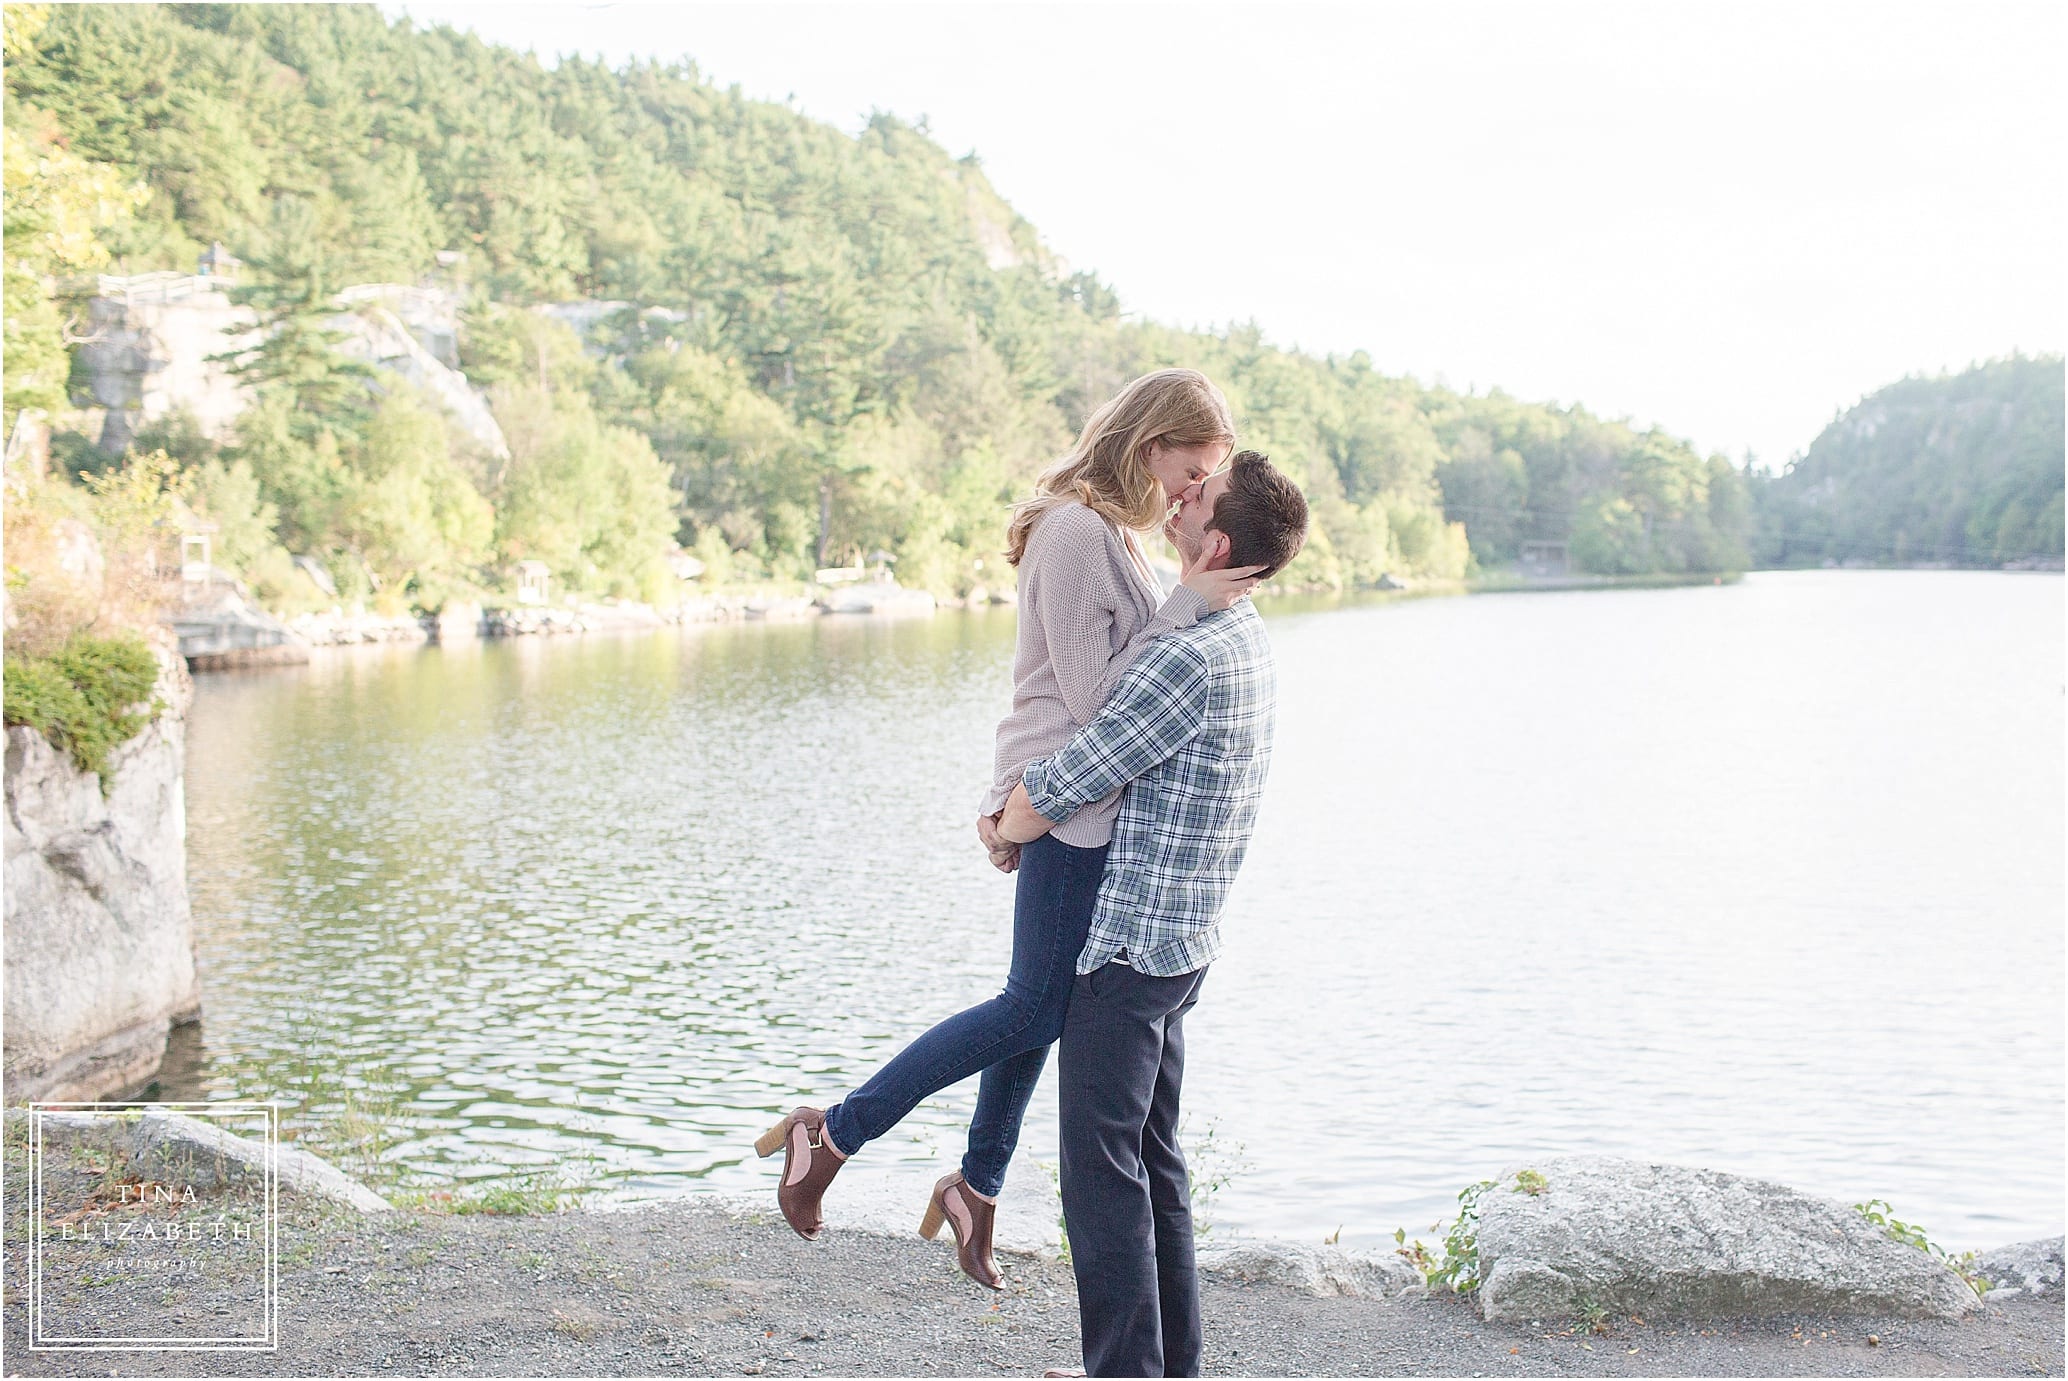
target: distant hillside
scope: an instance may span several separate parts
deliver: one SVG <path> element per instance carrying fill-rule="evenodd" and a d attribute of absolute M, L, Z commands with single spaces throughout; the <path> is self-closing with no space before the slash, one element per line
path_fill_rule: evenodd
<path fill-rule="evenodd" d="M 1678 438 L 1498 394 L 1470 396 L 1375 372 L 1362 354 L 1324 358 L 1269 346 L 1255 325 L 1192 333 L 1127 318 L 1115 291 L 1089 273 L 1068 273 L 989 183 L 975 157 L 951 158 L 920 126 L 878 113 L 856 136 L 708 81 L 692 64 L 559 64 L 354 5 L 69 5 L 8 7 L 8 355 L 7 418 L 26 405 L 52 412 L 59 452 L 86 469 L 104 429 L 64 363 L 79 305 L 49 300 L 82 271 L 182 271 L 216 240 L 245 263 L 241 294 L 272 341 L 238 366 L 257 400 L 226 435 L 167 425 L 138 433 L 138 446 L 163 446 L 194 476 L 234 565 L 291 571 L 287 553 L 317 555 L 351 590 L 416 601 L 506 587 L 517 559 L 546 560 L 564 587 L 629 594 L 666 588 L 665 543 L 692 546 L 714 579 L 798 579 L 818 564 L 886 549 L 902 579 L 946 594 L 997 582 L 1004 507 L 1067 442 L 1089 410 L 1135 373 L 1175 363 L 1202 368 L 1227 389 L 1246 444 L 1270 451 L 1310 492 L 1317 528 L 1289 580 L 1319 587 L 1369 585 L 1385 574 L 1444 579 L 1515 560 L 1524 542 L 1568 542 L 1578 568 L 1622 572 L 1741 569 L 1749 512 L 1743 475 Z M 458 363 L 487 393 L 512 456 L 488 463 L 430 407 L 331 368 L 322 314 L 339 288 L 355 282 L 432 283 L 463 295 Z"/>
<path fill-rule="evenodd" d="M 1873 393 L 1833 421 L 1785 472 L 1756 486 L 1757 556 L 1760 565 L 1814 565 L 1828 561 L 1882 564 L 1933 562 L 1987 566 L 2063 555 L 2064 364 L 2060 356 L 1997 360 L 1956 375 L 1906 379 Z"/>

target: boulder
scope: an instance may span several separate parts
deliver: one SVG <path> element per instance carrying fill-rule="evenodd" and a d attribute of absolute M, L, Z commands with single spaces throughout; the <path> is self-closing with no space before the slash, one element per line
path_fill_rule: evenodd
<path fill-rule="evenodd" d="M 242 1180 L 263 1178 L 267 1154 L 262 1142 L 239 1136 L 214 1122 L 165 1109 L 144 1107 L 121 1115 L 47 1112 L 41 1118 L 45 1138 L 53 1143 L 111 1142 L 128 1156 L 131 1170 L 144 1178 L 207 1189 Z M 284 1145 L 274 1149 L 279 1188 L 330 1200 L 370 1213 L 393 1211 L 388 1201 L 313 1154 Z"/>
<path fill-rule="evenodd" d="M 1994 1300 L 2025 1294 L 2062 1296 L 2064 1286 L 2064 1238 L 2058 1237 L 2018 1243 L 1996 1249 L 1977 1257 L 1972 1270 L 1992 1284 L 1987 1298 Z"/>
<path fill-rule="evenodd" d="M 1737 1317 L 1805 1313 L 1865 1313 L 1954 1318 L 1975 1309 L 1978 1297 L 1950 1267 L 1917 1248 L 1895 1241 L 1851 1207 L 1773 1183 L 1710 1170 L 1605 1157 L 1553 1157 L 1508 1169 L 1480 1198 L 1477 1237 L 1481 1309 L 1488 1320 L 1564 1317 L 1595 1307 L 1644 1315 Z"/>
<path fill-rule="evenodd" d="M 183 584 L 183 601 L 169 619 L 179 639 L 179 649 L 192 671 L 221 670 L 241 667 L 300 664 L 309 661 L 309 643 L 256 604 L 240 583 L 211 570 L 207 580 Z"/>
<path fill-rule="evenodd" d="M 327 613 L 305 613 L 295 616 L 288 626 L 299 641 L 308 646 L 347 646 L 371 643 L 402 642 L 424 642 L 432 635 L 424 620 L 412 615 L 385 616 L 360 610 L 350 612 L 335 607 Z"/>
<path fill-rule="evenodd" d="M 481 636 L 485 621 L 483 607 L 476 601 L 452 600 L 446 602 L 436 613 L 427 615 L 425 620 L 431 639 L 443 645 L 474 640 Z"/>
<path fill-rule="evenodd" d="M 1314 1296 L 1386 1299 L 1426 1288 L 1421 1274 L 1399 1256 L 1389 1253 L 1375 1255 L 1331 1247 L 1279 1242 L 1248 1242 L 1219 1246 L 1200 1246 L 1196 1253 L 1198 1268 L 1235 1281 L 1283 1285 Z"/>
<path fill-rule="evenodd" d="M 744 616 L 749 619 L 768 620 L 808 619 L 818 616 L 822 610 L 810 599 L 802 597 L 757 596 L 748 597 L 743 607 Z"/>
<path fill-rule="evenodd" d="M 890 581 L 874 581 L 833 587 L 818 597 L 817 606 L 828 614 L 931 615 L 936 609 L 936 599 L 928 591 L 903 588 Z"/>
<path fill-rule="evenodd" d="M 88 1101 L 141 1084 L 159 1066 L 171 1023 L 198 1018 L 201 998 L 186 880 L 183 774 L 185 713 L 192 696 L 192 681 L 181 658 L 162 650 L 156 693 L 168 708 L 111 755 L 109 791 L 33 728 L 13 725 L 6 730 L 4 845 L 5 895 L 5 1094 L 8 1100 Z"/>

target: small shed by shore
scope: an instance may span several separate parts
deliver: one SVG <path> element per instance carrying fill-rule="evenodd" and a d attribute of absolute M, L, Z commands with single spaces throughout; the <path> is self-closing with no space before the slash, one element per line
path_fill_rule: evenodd
<path fill-rule="evenodd" d="M 536 560 L 524 560 L 517 563 L 518 579 L 517 600 L 520 605 L 538 605 L 546 603 L 548 597 L 550 569 L 546 563 Z"/>
<path fill-rule="evenodd" d="M 1519 545 L 1518 568 L 1522 574 L 1530 576 L 1564 576 L 1570 572 L 1569 545 L 1564 541 L 1525 541 Z"/>

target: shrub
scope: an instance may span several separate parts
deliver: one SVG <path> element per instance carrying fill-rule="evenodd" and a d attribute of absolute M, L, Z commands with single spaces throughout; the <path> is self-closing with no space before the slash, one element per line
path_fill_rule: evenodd
<path fill-rule="evenodd" d="M 7 725 L 24 724 L 39 731 L 83 771 L 99 774 L 103 796 L 110 790 L 109 756 L 137 733 L 164 707 L 151 693 L 158 674 L 157 660 L 145 640 L 134 634 L 100 637 L 76 634 L 51 656 L 39 657 L 7 653 L 4 666 L 4 714 Z"/>

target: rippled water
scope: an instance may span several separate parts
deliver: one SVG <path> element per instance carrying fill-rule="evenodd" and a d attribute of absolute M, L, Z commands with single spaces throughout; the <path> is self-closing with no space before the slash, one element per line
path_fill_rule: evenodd
<path fill-rule="evenodd" d="M 1755 1172 L 1846 1199 L 1883 1196 L 1951 1246 L 1981 1246 L 2061 1231 L 2063 1081 L 2062 580 L 1991 573 L 1759 573 L 1732 587 L 1264 608 L 1280 661 L 1281 719 L 1271 792 L 1189 1040 L 1188 1122 L 1205 1169 L 1233 1172 L 1209 1209 L 1220 1231 L 1372 1243 L 1436 1219 L 1464 1183 L 1541 1154 L 1595 1149 Z M 988 869 L 970 831 L 994 722 L 1007 706 L 1013 618 L 1001 610 L 902 623 L 849 620 L 327 655 L 308 668 L 202 677 L 189 739 L 190 861 L 207 996 L 203 1051 L 162 1095 L 273 1097 L 322 1111 L 355 1085 L 392 1089 L 409 1116 L 395 1162 L 426 1176 L 489 1180 L 586 1157 L 616 1193 L 768 1187 L 750 1139 L 792 1102 L 835 1098 L 932 1020 L 996 990 L 1009 952 L 1009 881 Z M 957 1153 L 975 1081 L 926 1105 L 846 1176 L 913 1208 Z M 1055 1146 L 1053 1091 L 1038 1094 L 1014 1178 L 1038 1183 Z"/>

